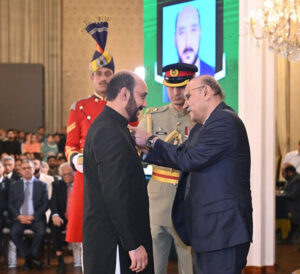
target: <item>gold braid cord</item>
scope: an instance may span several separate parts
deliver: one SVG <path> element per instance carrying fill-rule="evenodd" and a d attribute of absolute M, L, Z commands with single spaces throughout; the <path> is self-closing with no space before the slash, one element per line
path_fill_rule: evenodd
<path fill-rule="evenodd" d="M 182 138 L 181 134 L 176 130 L 178 129 L 176 129 L 171 132 L 170 133 L 165 139 L 164 141 L 169 143 L 170 142 L 173 140 L 174 140 L 174 143 L 172 144 L 176 145 L 180 143 L 182 143 Z"/>
<path fill-rule="evenodd" d="M 151 134 L 152 134 L 152 120 L 151 113 L 147 113 L 146 120 L 147 118 L 147 132 Z"/>

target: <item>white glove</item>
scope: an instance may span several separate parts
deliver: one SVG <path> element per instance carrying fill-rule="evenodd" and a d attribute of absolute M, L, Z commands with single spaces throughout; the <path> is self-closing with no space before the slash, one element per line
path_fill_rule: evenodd
<path fill-rule="evenodd" d="M 72 162 L 74 166 L 78 172 L 83 173 L 83 155 L 84 154 L 80 153 L 76 155 L 72 158 Z"/>

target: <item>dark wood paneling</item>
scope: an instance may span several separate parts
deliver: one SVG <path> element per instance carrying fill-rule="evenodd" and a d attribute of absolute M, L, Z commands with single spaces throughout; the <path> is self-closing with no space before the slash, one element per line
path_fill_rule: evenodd
<path fill-rule="evenodd" d="M 9 129 L 7 128 L 21 129 L 28 131 L 36 131 L 38 127 L 44 125 L 44 87 L 43 74 L 44 76 L 43 66 L 39 64 L 2 64 L 0 66 L 0 128 Z"/>

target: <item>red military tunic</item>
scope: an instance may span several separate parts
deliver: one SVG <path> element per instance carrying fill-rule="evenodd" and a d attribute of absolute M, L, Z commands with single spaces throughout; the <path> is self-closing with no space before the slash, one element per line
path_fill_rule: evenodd
<path fill-rule="evenodd" d="M 71 156 L 79 153 L 83 153 L 84 144 L 87 133 L 90 126 L 94 120 L 102 111 L 106 103 L 104 98 L 95 93 L 94 95 L 88 98 L 79 100 L 72 105 L 70 111 L 67 126 L 67 137 L 65 151 L 69 163 L 71 164 Z M 82 242 L 82 232 L 83 210 L 83 193 L 84 189 L 83 184 L 83 174 L 77 171 L 76 170 L 74 181 L 71 204 L 68 220 L 66 239 L 67 242 Z"/>

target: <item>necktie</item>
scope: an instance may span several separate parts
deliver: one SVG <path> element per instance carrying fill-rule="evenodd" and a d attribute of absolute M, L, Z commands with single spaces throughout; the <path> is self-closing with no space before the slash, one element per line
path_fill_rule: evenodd
<path fill-rule="evenodd" d="M 67 220 L 70 212 L 71 202 L 72 189 L 71 185 L 72 184 L 68 185 L 67 198 L 67 203 L 66 208 L 65 217 Z"/>
<path fill-rule="evenodd" d="M 25 183 L 24 197 L 23 210 L 22 214 L 25 215 L 29 215 L 29 206 L 30 190 L 29 183 L 27 180 Z"/>

